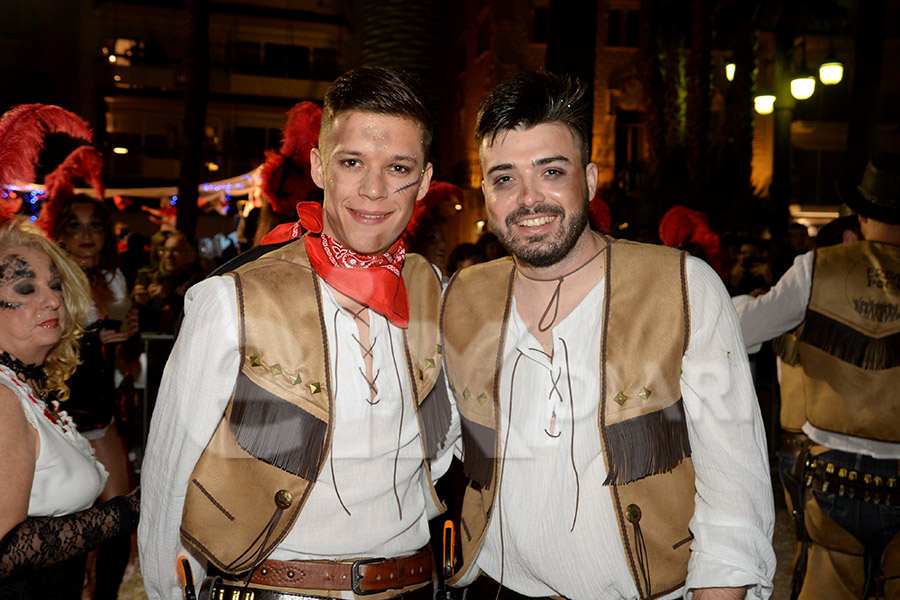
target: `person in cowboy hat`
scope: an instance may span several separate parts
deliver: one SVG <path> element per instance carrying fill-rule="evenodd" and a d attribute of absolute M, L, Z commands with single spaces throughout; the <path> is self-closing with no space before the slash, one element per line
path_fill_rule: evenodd
<path fill-rule="evenodd" d="M 800 483 L 793 509 L 802 543 L 794 568 L 793 597 L 843 599 L 867 597 L 883 592 L 887 598 L 900 598 L 900 487 L 897 483 L 900 461 L 900 430 L 894 417 L 900 408 L 900 316 L 900 154 L 880 154 L 871 159 L 858 187 L 837 184 L 838 191 L 845 203 L 857 213 L 864 241 L 836 245 L 801 254 L 770 292 L 755 299 L 743 295 L 734 299 L 748 351 L 756 351 L 761 343 L 793 330 L 796 344 L 781 356 L 787 364 L 798 368 L 798 383 L 789 414 L 782 410 L 782 427 L 808 437 L 791 460 L 786 473 Z"/>

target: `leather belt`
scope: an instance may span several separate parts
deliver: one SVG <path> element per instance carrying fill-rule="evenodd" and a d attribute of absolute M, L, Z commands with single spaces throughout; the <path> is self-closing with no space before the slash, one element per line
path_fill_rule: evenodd
<path fill-rule="evenodd" d="M 433 561 L 431 548 L 427 546 L 414 555 L 396 558 L 379 558 L 363 559 L 352 562 L 318 561 L 288 561 L 266 560 L 255 569 L 248 584 L 280 588 L 307 590 L 351 590 L 359 596 L 405 587 L 433 580 Z M 236 584 L 235 589 L 247 585 L 247 581 L 233 582 L 224 581 L 226 585 Z M 222 600 L 230 600 L 230 596 L 225 595 Z M 215 595 L 212 600 L 220 600 Z"/>

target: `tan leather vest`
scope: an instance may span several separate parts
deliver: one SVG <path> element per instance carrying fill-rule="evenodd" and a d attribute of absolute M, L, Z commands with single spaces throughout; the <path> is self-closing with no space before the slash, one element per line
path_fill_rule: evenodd
<path fill-rule="evenodd" d="M 234 574 L 246 572 L 266 558 L 289 532 L 319 475 L 331 444 L 334 397 L 328 346 L 318 277 L 310 266 L 302 239 L 267 254 L 228 273 L 235 281 L 240 319 L 241 370 L 225 414 L 192 473 L 185 500 L 181 535 L 221 570 Z M 432 267 L 420 255 L 408 255 L 402 271 L 410 301 L 410 325 L 404 332 L 406 366 L 414 396 L 426 465 L 444 442 L 450 423 L 450 404 L 442 385 L 435 387 L 441 368 L 438 325 L 441 285 Z M 431 486 L 435 505 L 442 507 Z"/>
<path fill-rule="evenodd" d="M 611 240 L 606 257 L 604 310 L 601 359 L 597 367 L 601 382 L 598 421 L 608 477 L 607 481 L 630 571 L 642 599 L 679 589 L 686 579 L 691 534 L 687 526 L 693 514 L 695 486 L 680 388 L 681 358 L 687 346 L 690 327 L 683 254 L 660 246 L 651 246 Z M 467 485 L 463 507 L 461 534 L 464 564 L 451 583 L 461 580 L 472 566 L 482 544 L 491 517 L 502 458 L 500 443 L 500 377 L 515 281 L 515 264 L 508 258 L 462 270 L 450 283 L 445 293 L 441 321 L 447 371 L 461 416 Z"/>
<path fill-rule="evenodd" d="M 900 428 L 896 424 L 896 416 L 900 409 L 900 395 L 896 392 L 900 384 L 900 247 L 883 243 L 860 242 L 823 248 L 816 252 L 809 305 L 800 337 L 799 354 L 804 373 L 804 390 L 806 402 L 806 419 L 817 428 L 838 433 L 893 443 L 900 442 Z"/>

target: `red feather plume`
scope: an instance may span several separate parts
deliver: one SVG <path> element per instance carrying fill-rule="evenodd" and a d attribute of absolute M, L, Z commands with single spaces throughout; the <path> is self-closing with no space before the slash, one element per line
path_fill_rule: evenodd
<path fill-rule="evenodd" d="M 724 265 L 724 257 L 719 236 L 709 228 L 706 218 L 703 214 L 695 210 L 682 206 L 673 206 L 663 217 L 659 226 L 659 236 L 664 245 L 674 248 L 678 248 L 689 242 L 697 244 L 703 251 L 706 260 L 721 276 Z"/>
<path fill-rule="evenodd" d="M 311 102 L 305 101 L 297 104 L 288 111 L 286 124 L 282 132 L 282 144 L 278 153 L 266 152 L 267 159 L 261 171 L 262 193 L 277 214 L 291 214 L 298 202 L 307 201 L 317 188 L 311 177 L 309 156 L 311 149 L 317 146 L 321 122 L 322 108 Z"/>
<path fill-rule="evenodd" d="M 16 181 L 29 183 L 35 180 L 35 167 L 46 135 L 53 133 L 64 133 L 74 138 L 83 139 L 90 142 L 92 138 L 92 133 L 87 121 L 71 112 L 54 105 L 33 104 L 15 106 L 0 118 L 0 182 L 5 183 Z"/>
<path fill-rule="evenodd" d="M 42 207 L 37 223 L 47 234 L 52 236 L 58 216 L 64 206 L 74 195 L 74 179 L 83 178 L 93 189 L 98 199 L 103 200 L 105 190 L 101 177 L 103 166 L 102 154 L 91 146 L 80 146 L 70 153 L 62 163 L 51 173 L 45 179 L 47 199 Z"/>

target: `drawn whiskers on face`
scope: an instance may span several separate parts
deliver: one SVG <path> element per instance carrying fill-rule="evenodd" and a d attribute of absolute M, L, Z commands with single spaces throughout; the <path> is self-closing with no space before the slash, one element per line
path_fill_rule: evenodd
<path fill-rule="evenodd" d="M 420 183 L 421 179 L 416 179 L 416 180 L 397 189 L 396 189 L 394 193 L 399 193 L 411 187 L 416 186 Z"/>
<path fill-rule="evenodd" d="M 22 308 L 22 305 L 13 303 L 7 300 L 0 300 L 0 309 L 10 310 L 14 310 Z"/>

